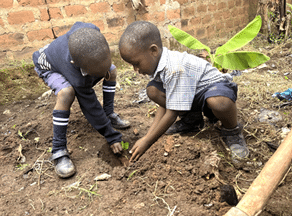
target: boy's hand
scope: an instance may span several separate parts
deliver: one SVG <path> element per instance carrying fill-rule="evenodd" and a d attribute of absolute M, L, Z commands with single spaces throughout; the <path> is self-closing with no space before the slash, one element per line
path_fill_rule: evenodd
<path fill-rule="evenodd" d="M 138 160 L 150 146 L 151 145 L 147 142 L 146 141 L 145 137 L 142 138 L 138 140 L 130 151 L 130 152 L 132 155 L 130 159 L 130 162 L 134 162 Z"/>
<path fill-rule="evenodd" d="M 115 143 L 110 146 L 110 147 L 114 154 L 121 154 L 123 150 L 122 147 L 121 143 L 117 142 L 119 143 Z"/>

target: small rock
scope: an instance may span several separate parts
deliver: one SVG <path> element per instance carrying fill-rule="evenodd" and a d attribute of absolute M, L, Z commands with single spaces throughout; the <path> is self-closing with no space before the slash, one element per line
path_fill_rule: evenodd
<path fill-rule="evenodd" d="M 284 73 L 284 76 L 286 76 L 290 74 L 290 72 L 286 72 L 288 73 Z"/>
<path fill-rule="evenodd" d="M 107 180 L 112 177 L 110 176 L 112 175 L 106 174 L 108 173 L 104 173 L 100 175 L 99 175 L 94 178 L 95 181 L 102 181 Z"/>
<path fill-rule="evenodd" d="M 6 110 L 2 113 L 5 115 L 7 115 L 11 114 L 10 110 Z"/>
<path fill-rule="evenodd" d="M 167 152 L 165 152 L 164 155 L 166 157 L 170 154 Z"/>
<path fill-rule="evenodd" d="M 139 135 L 139 132 L 137 128 L 136 127 L 133 131 L 134 135 L 137 135 L 135 136 Z"/>

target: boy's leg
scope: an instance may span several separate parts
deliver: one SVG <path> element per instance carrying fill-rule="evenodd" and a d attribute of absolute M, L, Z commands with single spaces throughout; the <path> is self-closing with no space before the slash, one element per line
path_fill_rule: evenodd
<path fill-rule="evenodd" d="M 215 116 L 220 120 L 222 124 L 221 135 L 226 145 L 230 148 L 232 155 L 232 159 L 240 158 L 244 158 L 249 155 L 249 151 L 242 133 L 242 126 L 239 125 L 237 119 L 237 109 L 235 101 L 236 101 L 237 88 L 236 84 L 227 82 L 221 83 L 216 83 L 211 86 L 207 90 L 204 95 L 206 104 L 212 111 Z"/>
<path fill-rule="evenodd" d="M 75 167 L 70 158 L 67 149 L 67 141 L 66 137 L 67 129 L 68 121 L 69 123 L 70 108 L 75 98 L 75 92 L 73 88 L 70 84 L 61 74 L 49 71 L 42 72 L 35 68 L 37 72 L 47 85 L 54 91 L 57 96 L 56 103 L 53 112 L 53 138 L 52 145 L 53 143 L 52 154 L 50 160 L 54 161 L 55 165 L 55 170 L 58 176 L 62 178 L 66 178 L 72 176 L 75 172 Z"/>
<path fill-rule="evenodd" d="M 114 112 L 114 101 L 116 82 L 116 71 L 115 67 L 111 67 L 111 72 L 108 73 L 110 74 L 108 80 L 104 79 L 103 84 L 103 107 L 106 114 L 109 118 L 113 127 L 117 129 L 124 129 L 130 127 L 130 122 L 126 120 L 121 119 L 119 115 L 118 114 Z"/>
<path fill-rule="evenodd" d="M 184 133 L 199 131 L 200 129 L 204 127 L 204 122 L 202 112 L 187 111 L 189 112 L 184 112 L 179 115 L 181 119 L 173 124 L 164 134 Z M 165 108 L 166 106 L 166 98 L 165 89 L 163 89 L 163 85 L 161 82 L 151 81 L 150 81 L 147 86 L 147 94 L 150 99 L 161 106 Z"/>

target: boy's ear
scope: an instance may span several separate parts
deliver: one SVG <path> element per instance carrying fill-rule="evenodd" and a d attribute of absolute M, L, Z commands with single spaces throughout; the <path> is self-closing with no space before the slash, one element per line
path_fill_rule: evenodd
<path fill-rule="evenodd" d="M 150 47 L 150 52 L 151 50 L 152 55 L 156 56 L 155 57 L 159 55 L 159 48 L 156 44 L 152 44 Z"/>

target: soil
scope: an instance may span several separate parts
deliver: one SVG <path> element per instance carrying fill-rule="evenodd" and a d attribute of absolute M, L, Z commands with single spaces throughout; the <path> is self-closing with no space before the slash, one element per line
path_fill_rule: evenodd
<path fill-rule="evenodd" d="M 182 215 L 210 216 L 223 215 L 232 207 L 221 196 L 226 185 L 234 186 L 239 201 L 282 140 L 280 133 L 283 127 L 290 127 L 292 107 L 286 106 L 278 109 L 275 105 L 283 103 L 272 97 L 273 89 L 268 92 L 254 92 L 246 93 L 244 83 L 248 79 L 252 82 L 252 76 L 260 75 L 264 80 L 272 74 L 268 70 L 272 67 L 279 72 L 273 76 L 280 78 L 289 85 L 291 77 L 284 78 L 285 73 L 290 72 L 291 63 L 291 47 L 269 44 L 262 48 L 263 52 L 270 54 L 271 60 L 267 62 L 268 68 L 254 70 L 235 79 L 239 86 L 238 101 L 238 119 L 245 127 L 244 134 L 250 150 L 250 157 L 245 161 L 235 164 L 230 160 L 229 153 L 221 142 L 218 129 L 219 123 L 213 125 L 206 120 L 204 129 L 198 133 L 163 135 L 134 165 L 128 162 L 130 155 L 126 149 L 121 156 L 114 155 L 103 137 L 95 131 L 82 114 L 77 101 L 73 102 L 67 134 L 68 146 L 72 159 L 77 169 L 77 173 L 69 179 L 61 179 L 56 176 L 52 165 L 48 160 L 52 143 L 52 112 L 56 99 L 54 95 L 39 97 L 27 97 L 22 100 L 15 100 L 0 106 L 1 129 L 0 164 L 0 215 L 138 215 Z M 129 142 L 129 150 L 138 139 L 145 135 L 152 122 L 156 106 L 153 102 L 133 103 L 138 97 L 138 92 L 145 87 L 148 80 L 130 70 L 121 74 L 115 98 L 115 111 L 131 122 L 131 129 L 121 130 L 124 142 Z M 290 170 L 271 197 L 261 215 L 268 216 L 285 216 L 292 215 L 292 174 Z M 258 121 L 255 114 L 260 112 L 260 108 L 267 108 L 274 111 L 278 111 L 283 118 L 274 124 Z M 31 82 L 40 82 L 32 67 L 27 69 L 30 73 Z M 102 181 L 94 181 L 95 177 L 104 173 L 111 175 L 109 179 Z M 95 88 L 98 98 L 102 98 L 102 88 L 99 84 Z M 258 87 L 267 86 L 268 81 L 258 82 Z M 287 90 L 286 86 L 278 86 L 279 91 Z"/>

